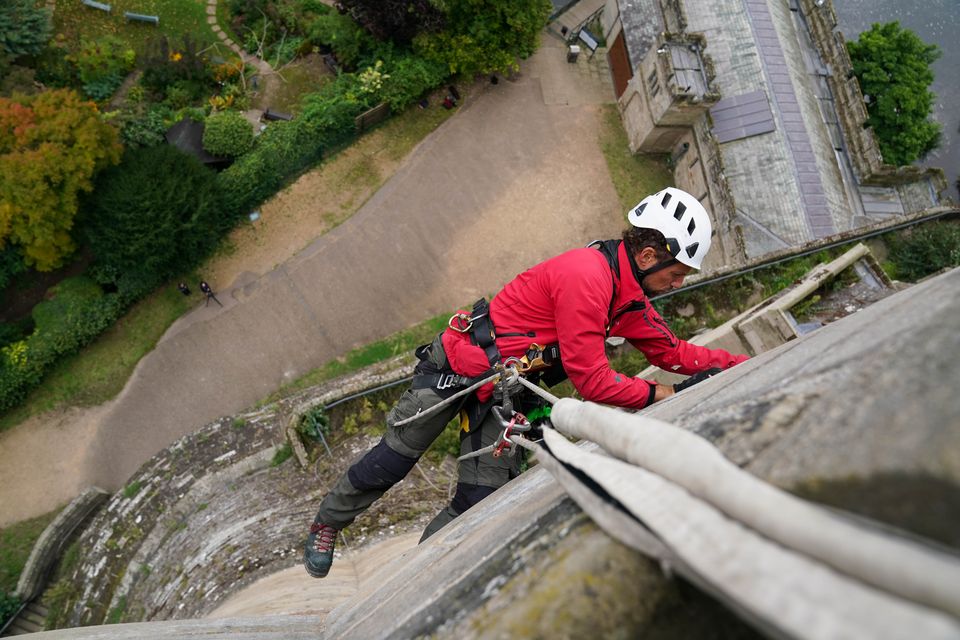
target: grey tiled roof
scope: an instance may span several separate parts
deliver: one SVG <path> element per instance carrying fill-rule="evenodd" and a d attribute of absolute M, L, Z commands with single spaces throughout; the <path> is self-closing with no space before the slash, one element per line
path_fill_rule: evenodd
<path fill-rule="evenodd" d="M 618 0 L 621 21 L 626 45 L 632 68 L 636 69 L 645 55 L 656 42 L 658 36 L 664 29 L 661 12 L 657 0 Z"/>
<path fill-rule="evenodd" d="M 753 92 L 725 98 L 716 103 L 710 110 L 714 125 L 712 131 L 720 143 L 726 142 L 773 131 L 776 127 L 765 91 L 759 90 Z"/>

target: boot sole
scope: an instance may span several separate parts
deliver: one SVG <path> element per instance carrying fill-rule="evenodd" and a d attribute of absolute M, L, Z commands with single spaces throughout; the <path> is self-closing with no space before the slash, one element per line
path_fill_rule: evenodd
<path fill-rule="evenodd" d="M 309 565 L 304 564 L 306 570 L 309 575 L 314 578 L 322 578 L 326 577 L 329 573 L 329 568 L 325 570 L 312 569 Z"/>

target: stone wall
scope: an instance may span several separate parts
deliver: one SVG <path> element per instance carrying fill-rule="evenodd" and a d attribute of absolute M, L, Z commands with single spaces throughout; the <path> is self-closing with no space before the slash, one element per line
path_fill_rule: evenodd
<path fill-rule="evenodd" d="M 17 583 L 16 594 L 21 601 L 27 602 L 38 596 L 46 585 L 46 581 L 51 570 L 59 559 L 65 547 L 73 537 L 78 529 L 88 517 L 107 501 L 109 494 L 98 487 L 90 487 L 69 503 L 44 530 L 33 547 Z"/>
<path fill-rule="evenodd" d="M 286 426 L 306 410 L 409 375 L 413 359 L 405 356 L 338 380 L 291 395 L 268 406 L 214 422 L 181 439 L 149 460 L 108 503 L 79 539 L 80 561 L 67 581 L 71 592 L 60 627 L 100 624 L 108 617 L 125 621 L 180 619 L 202 616 L 235 591 L 264 576 L 300 562 L 302 542 L 322 496 L 356 457 L 375 443 L 380 436 L 362 430 L 355 436 L 334 432 L 329 440 L 333 456 L 321 455 L 304 470 L 292 459 L 280 465 L 272 465 L 274 453 L 284 442 Z M 422 474 L 414 473 L 348 529 L 353 547 L 373 542 L 399 518 L 403 522 L 390 532 L 420 529 L 449 501 L 452 465 L 439 466 L 422 459 Z M 370 424 L 378 423 L 384 409 L 405 387 L 400 385 L 373 397 Z M 332 409 L 329 413 L 356 411 L 356 402 Z"/>

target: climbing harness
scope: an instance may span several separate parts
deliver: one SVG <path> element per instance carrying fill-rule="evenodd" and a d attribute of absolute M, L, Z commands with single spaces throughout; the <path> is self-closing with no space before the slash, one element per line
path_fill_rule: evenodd
<path fill-rule="evenodd" d="M 430 415 L 438 411 L 442 408 L 450 404 L 455 400 L 474 392 L 482 386 L 497 379 L 501 374 L 498 372 L 489 376 L 479 379 L 468 387 L 452 395 L 436 405 L 426 410 L 419 411 L 414 415 L 406 419 L 394 423 L 394 426 L 401 426 Z"/>

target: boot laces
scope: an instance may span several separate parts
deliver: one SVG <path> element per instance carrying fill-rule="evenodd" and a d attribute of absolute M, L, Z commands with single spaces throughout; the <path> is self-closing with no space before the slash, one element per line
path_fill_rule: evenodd
<path fill-rule="evenodd" d="M 316 522 L 311 525 L 310 534 L 317 534 L 314 543 L 314 549 L 319 553 L 327 553 L 333 550 L 338 532 L 340 531 L 330 526 Z"/>

